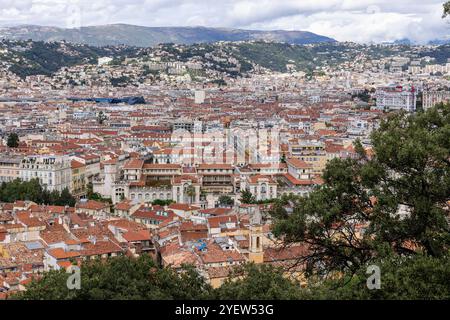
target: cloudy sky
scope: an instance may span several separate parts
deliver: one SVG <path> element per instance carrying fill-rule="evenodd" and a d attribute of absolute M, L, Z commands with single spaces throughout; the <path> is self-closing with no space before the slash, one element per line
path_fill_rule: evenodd
<path fill-rule="evenodd" d="M 270 30 L 276 29 L 293 30 L 304 30 L 335 38 L 340 41 L 373 42 L 390 41 L 407 38 L 417 42 L 425 42 L 436 39 L 450 38 L 450 17 L 445 21 L 441 18 L 443 0 L 94 0 L 0 0 L 0 25 L 34 24 L 67 27 L 72 27 L 118 23 L 124 23 L 147 26 L 194 26 L 225 27 Z"/>

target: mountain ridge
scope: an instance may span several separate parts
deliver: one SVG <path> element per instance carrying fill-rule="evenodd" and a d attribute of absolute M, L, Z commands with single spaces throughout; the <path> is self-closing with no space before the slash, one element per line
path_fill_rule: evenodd
<path fill-rule="evenodd" d="M 29 40 L 50 42 L 64 40 L 68 42 L 97 46 L 120 45 L 126 45 L 140 47 L 151 47 L 163 43 L 188 44 L 227 41 L 235 42 L 240 41 L 262 41 L 283 42 L 293 44 L 310 44 L 328 42 L 337 42 L 334 39 L 306 31 L 296 31 L 274 30 L 269 31 L 236 29 L 232 28 L 212 28 L 200 26 L 192 27 L 149 27 L 126 24 L 107 24 L 109 25 L 87 26 L 79 28 L 65 28 L 48 26 L 28 25 L 9 27 L 0 27 L 0 39 L 19 40 Z"/>

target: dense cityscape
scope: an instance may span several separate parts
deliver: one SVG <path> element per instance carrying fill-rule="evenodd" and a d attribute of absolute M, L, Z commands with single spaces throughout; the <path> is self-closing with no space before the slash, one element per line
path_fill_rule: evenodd
<path fill-rule="evenodd" d="M 4 38 L 0 46 L 0 299 L 10 299 L 26 293 L 30 284 L 38 283 L 51 271 L 65 272 L 75 266 L 85 267 L 89 262 L 125 257 L 134 259 L 150 257 L 156 268 L 169 269 L 176 275 L 184 273 L 187 264 L 213 289 L 219 289 L 231 279 L 241 277 L 245 266 L 269 266 L 280 270 L 302 288 L 308 288 L 310 269 L 330 264 L 339 272 L 355 272 L 356 258 L 327 256 L 345 241 L 365 252 L 366 238 L 375 239 L 373 227 L 380 221 L 361 218 L 368 208 L 407 216 L 415 210 L 417 192 L 403 197 L 397 191 L 398 203 L 386 200 L 388 196 L 369 183 L 360 188 L 334 185 L 346 167 L 362 165 L 362 153 L 368 164 L 379 160 L 397 180 L 390 188 L 399 188 L 402 177 L 418 177 L 401 166 L 415 165 L 414 161 L 399 160 L 398 167 L 383 161 L 379 151 L 393 152 L 388 161 L 404 153 L 383 145 L 382 130 L 400 134 L 387 124 L 399 117 L 432 116 L 439 104 L 447 121 L 450 98 L 450 44 L 415 45 L 398 43 L 364 44 L 323 40 L 306 44 L 291 44 L 262 40 L 184 44 L 167 43 L 148 47 L 125 45 L 98 46 L 60 41 L 50 42 Z M 315 231 L 303 233 L 280 222 L 280 211 L 288 220 L 303 210 L 320 209 L 306 202 L 335 187 L 342 193 L 337 196 L 349 220 L 325 220 L 343 235 L 330 235 L 327 244 L 309 236 Z M 382 239 L 400 252 L 435 250 L 441 243 L 430 250 L 420 231 L 414 230 L 414 237 L 403 232 L 399 239 Z M 446 220 L 438 236 L 448 237 L 450 196 L 447 188 L 432 200 Z M 446 166 L 438 174 L 441 186 L 448 182 L 448 139 L 440 144 Z M 403 143 L 415 150 L 417 138 L 404 135 L 385 144 Z M 448 133 L 449 122 L 434 122 L 437 127 Z M 370 170 L 359 169 L 354 175 L 364 177 Z M 358 255 L 360 267 L 371 260 Z M 344 197 L 357 189 L 357 197 L 348 200 Z M 443 240 L 441 250 L 448 250 L 448 242 Z M 370 204 L 359 208 L 360 200 Z M 368 250 L 373 258 L 375 245 Z M 449 273 L 448 265 L 440 265 Z"/>

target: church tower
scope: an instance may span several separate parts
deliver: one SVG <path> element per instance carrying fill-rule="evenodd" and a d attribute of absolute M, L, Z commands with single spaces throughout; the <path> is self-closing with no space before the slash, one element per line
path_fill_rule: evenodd
<path fill-rule="evenodd" d="M 249 251 L 249 258 L 250 262 L 252 262 L 256 264 L 260 264 L 264 262 L 264 254 L 262 241 L 263 239 L 263 234 L 262 219 L 260 211 L 259 213 L 259 208 L 255 208 L 255 211 L 250 220 L 250 228 Z"/>

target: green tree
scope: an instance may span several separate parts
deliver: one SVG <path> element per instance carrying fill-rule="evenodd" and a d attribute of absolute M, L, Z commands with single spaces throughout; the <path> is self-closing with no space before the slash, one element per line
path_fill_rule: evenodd
<path fill-rule="evenodd" d="M 76 199 L 73 197 L 68 188 L 65 188 L 61 193 L 58 202 L 59 205 L 64 206 L 74 207 L 76 203 Z"/>
<path fill-rule="evenodd" d="M 81 290 L 68 290 L 66 283 L 69 275 L 64 270 L 47 272 L 41 280 L 33 281 L 28 287 L 26 291 L 12 298 L 26 300 L 165 300 L 169 299 L 182 300 L 204 299 L 210 295 L 211 289 L 200 275 L 191 267 L 185 267 L 182 273 L 178 273 L 170 269 L 157 267 L 154 261 L 148 256 L 144 255 L 139 258 L 119 257 L 111 258 L 105 261 L 100 260 L 84 262 L 81 266 Z"/>
<path fill-rule="evenodd" d="M 100 111 L 97 117 L 97 120 L 98 124 L 102 125 L 107 120 L 107 116 L 105 115 L 103 111 Z"/>
<path fill-rule="evenodd" d="M 435 258 L 422 255 L 407 257 L 393 256 L 381 261 L 377 261 L 371 262 L 380 268 L 381 289 L 375 290 L 368 290 L 367 285 L 367 268 L 361 268 L 354 276 L 349 275 L 340 279 L 334 279 L 323 282 L 315 283 L 310 283 L 307 289 L 303 291 L 303 298 L 316 300 L 320 299 L 333 300 L 448 300 L 450 297 L 450 285 L 448 279 L 450 279 L 450 256 L 439 258 Z"/>
<path fill-rule="evenodd" d="M 282 269 L 275 268 L 269 265 L 259 265 L 249 264 L 238 268 L 232 273 L 222 286 L 215 290 L 214 295 L 214 299 L 227 300 L 290 300 L 302 298 L 302 288 L 298 282 L 284 277 Z"/>
<path fill-rule="evenodd" d="M 172 200 L 163 200 L 157 199 L 152 202 L 152 205 L 167 206 L 175 202 Z"/>
<path fill-rule="evenodd" d="M 221 206 L 228 207 L 232 207 L 234 205 L 234 201 L 230 196 L 226 195 L 223 195 L 219 197 L 218 201 L 220 205 Z"/>
<path fill-rule="evenodd" d="M 241 190 L 241 195 L 240 202 L 244 204 L 253 204 L 256 200 L 252 193 L 247 189 L 243 190 Z"/>
<path fill-rule="evenodd" d="M 17 148 L 19 145 L 19 138 L 17 134 L 15 133 L 10 133 L 7 140 L 7 146 L 11 148 Z"/>
<path fill-rule="evenodd" d="M 423 253 L 433 257 L 439 257 L 445 255 L 449 248 L 450 236 L 445 207 L 450 195 L 450 105 L 440 105 L 423 113 L 412 115 L 398 113 L 390 116 L 371 137 L 375 155 L 369 159 L 361 147 L 356 147 L 360 155 L 354 159 L 336 159 L 328 163 L 323 176 L 325 184 L 305 198 L 300 198 L 295 201 L 293 214 L 288 215 L 282 204 L 276 204 L 272 213 L 275 219 L 274 233 L 288 242 L 302 242 L 309 246 L 311 253 L 303 259 L 310 265 L 309 271 L 332 272 L 336 270 L 355 273 L 370 261 L 392 254 L 403 255 L 412 255 Z"/>
<path fill-rule="evenodd" d="M 194 198 L 196 194 L 196 191 L 194 186 L 190 185 L 186 188 L 186 194 L 189 198 L 189 202 L 192 203 Z"/>
<path fill-rule="evenodd" d="M 448 2 L 444 3 L 444 13 L 443 18 L 446 18 L 449 14 L 450 16 L 450 1 L 446 1 Z"/>
<path fill-rule="evenodd" d="M 0 201 L 7 202 L 13 202 L 19 200 L 28 200 L 40 204 L 57 205 L 66 206 L 64 205 L 74 206 L 76 202 L 75 198 L 70 193 L 68 189 L 63 190 L 61 193 L 56 190 L 50 191 L 42 187 L 38 179 L 32 179 L 29 181 L 22 181 L 19 179 L 6 183 L 2 183 L 0 186 Z"/>

